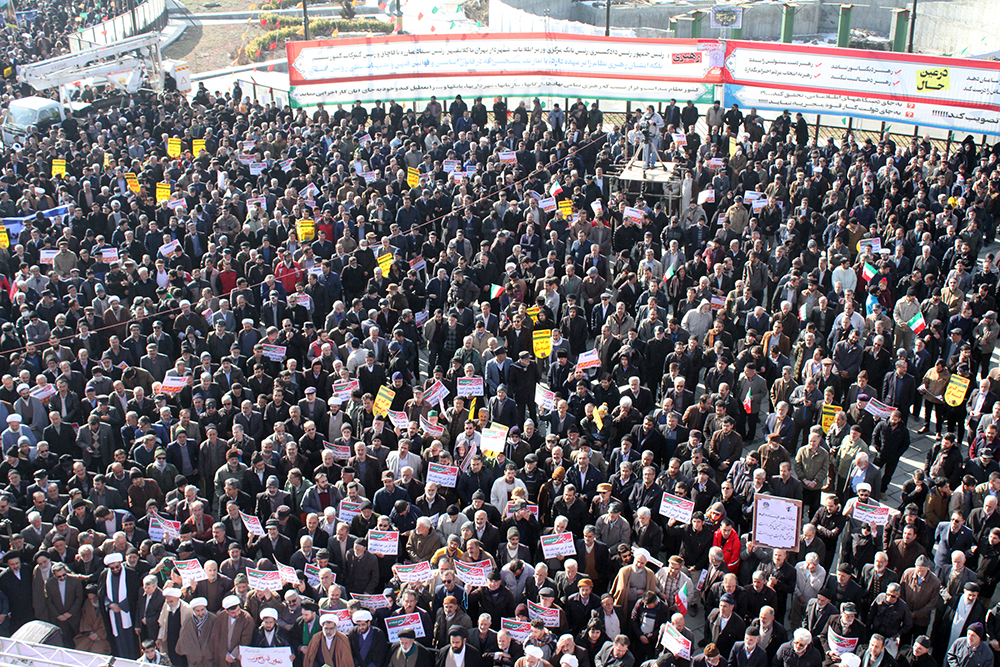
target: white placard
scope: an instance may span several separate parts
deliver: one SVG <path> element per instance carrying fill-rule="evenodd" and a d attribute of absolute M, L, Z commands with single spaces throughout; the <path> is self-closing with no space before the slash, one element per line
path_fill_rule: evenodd
<path fill-rule="evenodd" d="M 576 555 L 576 551 L 574 539 L 572 532 L 565 532 L 541 537 L 541 544 L 544 558 L 549 559 L 560 555 L 565 556 Z"/>
<path fill-rule="evenodd" d="M 856 502 L 852 514 L 852 518 L 862 523 L 866 523 L 878 526 L 883 526 L 888 523 L 890 514 L 890 508 L 877 503 L 871 504 Z"/>
<path fill-rule="evenodd" d="M 399 531 L 382 531 L 370 530 L 368 534 L 368 549 L 371 553 L 394 556 L 398 554 Z"/>
<path fill-rule="evenodd" d="M 411 613 L 385 618 L 388 640 L 391 642 L 399 642 L 399 632 L 404 629 L 411 629 L 414 631 L 416 638 L 425 638 L 425 632 L 419 613 Z"/>
<path fill-rule="evenodd" d="M 754 499 L 753 541 L 762 546 L 797 551 L 800 536 L 802 507 L 801 501 L 792 500 L 771 495 L 757 494 Z"/>
<path fill-rule="evenodd" d="M 409 427 L 409 420 L 405 412 L 399 411 L 388 410 L 388 415 L 392 424 L 396 427 L 404 431 L 406 431 Z"/>
<path fill-rule="evenodd" d="M 530 621 L 522 621 L 512 618 L 501 618 L 502 628 L 508 631 L 513 639 L 523 644 L 530 635 L 531 629 Z"/>
<path fill-rule="evenodd" d="M 342 521 L 350 523 L 354 517 L 360 514 L 361 501 L 349 501 L 345 499 L 341 501 L 338 516 L 338 518 Z"/>
<path fill-rule="evenodd" d="M 240 515 L 247 530 L 253 535 L 260 536 L 264 536 L 265 532 L 258 517 L 250 515 L 240 512 Z"/>
<path fill-rule="evenodd" d="M 251 568 L 247 568 L 247 576 L 249 587 L 255 590 L 262 590 L 279 591 L 283 585 L 279 572 L 275 570 L 264 571 Z"/>
<path fill-rule="evenodd" d="M 430 404 L 435 405 L 443 401 L 450 393 L 448 389 L 440 380 L 436 380 L 427 390 L 425 393 L 425 400 Z"/>
<path fill-rule="evenodd" d="M 482 377 L 478 377 L 464 378 L 457 378 L 457 395 L 461 397 L 467 397 L 472 396 L 477 397 L 484 396 L 484 385 Z"/>
<path fill-rule="evenodd" d="M 473 586 L 488 586 L 487 576 L 490 568 L 479 567 L 457 560 L 454 563 L 456 573 L 464 583 Z"/>
<path fill-rule="evenodd" d="M 292 649 L 288 647 L 263 648 L 248 646 L 239 646 L 239 660 L 242 665 L 256 667 L 291 667 L 293 662 Z"/>
<path fill-rule="evenodd" d="M 668 493 L 664 491 L 659 510 L 659 513 L 669 519 L 673 519 L 685 524 L 689 524 L 694 510 L 694 502 Z"/>
<path fill-rule="evenodd" d="M 431 576 L 431 570 L 429 561 L 419 561 L 421 562 L 410 564 L 398 564 L 394 566 L 395 573 L 401 582 L 406 583 L 415 583 L 427 581 Z"/>
<path fill-rule="evenodd" d="M 185 586 L 188 586 L 199 581 L 206 580 L 208 577 L 201 564 L 197 559 L 192 559 L 183 561 L 175 561 L 174 565 L 180 575 Z"/>
<path fill-rule="evenodd" d="M 456 485 L 459 472 L 459 468 L 431 462 L 428 465 L 427 482 L 433 482 L 443 487 L 454 488 Z"/>
<path fill-rule="evenodd" d="M 661 642 L 662 646 L 679 658 L 685 660 L 690 660 L 691 641 L 685 637 L 674 627 L 672 623 L 668 623 L 663 626 Z"/>
<path fill-rule="evenodd" d="M 557 608 L 546 608 L 529 600 L 527 602 L 530 620 L 541 619 L 547 628 L 560 627 L 560 610 Z"/>
<path fill-rule="evenodd" d="M 383 594 L 370 594 L 351 593 L 352 597 L 360 602 L 362 607 L 372 610 L 391 607 L 391 602 L 387 596 Z"/>
<path fill-rule="evenodd" d="M 551 410 L 555 408 L 555 393 L 549 390 L 544 389 L 541 385 L 536 385 L 535 396 L 535 403 L 541 408 L 547 410 Z"/>

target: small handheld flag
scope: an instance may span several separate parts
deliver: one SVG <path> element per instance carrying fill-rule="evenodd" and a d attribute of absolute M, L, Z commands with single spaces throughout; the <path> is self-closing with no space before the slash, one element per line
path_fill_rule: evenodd
<path fill-rule="evenodd" d="M 752 388 L 748 388 L 747 394 L 743 402 L 744 411 L 748 414 L 752 414 Z"/>
<path fill-rule="evenodd" d="M 678 610 L 681 615 L 686 615 L 688 610 L 688 585 L 686 582 L 675 594 L 675 604 Z"/>
<path fill-rule="evenodd" d="M 918 334 L 923 331 L 926 327 L 926 323 L 921 312 L 918 311 L 914 317 L 910 319 L 907 323 L 913 332 Z"/>
<path fill-rule="evenodd" d="M 504 293 L 504 289 L 501 285 L 492 284 L 490 288 L 490 298 L 495 299 Z"/>
<path fill-rule="evenodd" d="M 870 281 L 874 278 L 877 273 L 877 269 L 870 264 L 871 263 L 866 262 L 863 267 L 862 276 L 865 281 Z"/>

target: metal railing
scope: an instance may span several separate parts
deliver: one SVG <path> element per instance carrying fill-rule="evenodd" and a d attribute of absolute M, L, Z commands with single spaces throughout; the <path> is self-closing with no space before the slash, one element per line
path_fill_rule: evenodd
<path fill-rule="evenodd" d="M 135 35 L 164 28 L 168 22 L 166 0 L 147 0 L 133 5 L 125 12 L 113 18 L 70 35 L 68 39 L 71 52 L 75 53 L 85 49 L 114 43 Z"/>

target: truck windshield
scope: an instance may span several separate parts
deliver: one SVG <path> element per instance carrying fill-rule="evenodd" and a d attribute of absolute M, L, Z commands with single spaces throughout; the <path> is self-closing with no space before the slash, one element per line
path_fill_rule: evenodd
<path fill-rule="evenodd" d="M 3 125 L 13 126 L 21 128 L 26 128 L 35 123 L 37 116 L 36 110 L 12 105 L 5 114 L 3 120 Z"/>

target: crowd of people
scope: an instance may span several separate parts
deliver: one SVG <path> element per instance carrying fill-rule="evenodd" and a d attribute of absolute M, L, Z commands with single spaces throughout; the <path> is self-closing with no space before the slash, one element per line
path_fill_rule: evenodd
<path fill-rule="evenodd" d="M 664 102 L 606 118 L 598 102 L 567 105 L 483 99 L 284 108 L 201 86 L 190 99 L 176 93 L 93 112 L 2 149 L 0 254 L 0 487 L 0 634 L 10 635 L 32 620 L 54 624 L 66 647 L 178 667 L 239 667 L 242 647 L 288 649 L 297 667 L 832 667 L 991 667 L 1000 647 L 1000 606 L 990 606 L 1000 575 L 999 367 L 993 366 L 999 269 L 990 251 L 1000 210 L 999 153 L 970 139 L 947 146 L 890 136 L 817 140 L 799 113 L 765 121 L 754 110 Z M 797 551 L 769 548 L 753 539 L 755 496 L 800 500 L 802 531 Z M 646 146 L 675 170 L 665 196 L 641 196 L 613 177 Z M 11 66 L 50 52 L 43 20 L 27 28 L 44 47 L 7 44 Z M 684 518 L 660 509 L 671 498 L 694 505 Z M 924 464 L 911 475 L 895 474 L 904 454 Z"/>

